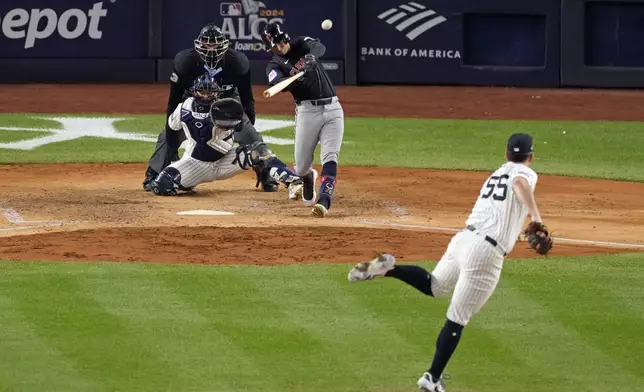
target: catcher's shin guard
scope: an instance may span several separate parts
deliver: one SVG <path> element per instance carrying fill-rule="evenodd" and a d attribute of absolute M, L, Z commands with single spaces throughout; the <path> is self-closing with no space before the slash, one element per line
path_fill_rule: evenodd
<path fill-rule="evenodd" d="M 150 188 L 155 195 L 168 196 L 172 196 L 177 195 L 178 191 L 192 192 L 193 188 L 186 188 L 181 185 L 181 174 L 175 167 L 166 167 L 150 184 Z"/>
<path fill-rule="evenodd" d="M 261 183 L 264 191 L 271 192 L 277 191 L 278 187 L 278 181 L 282 183 L 285 187 L 289 187 L 293 182 L 299 180 L 299 177 L 278 158 L 268 147 L 264 142 L 254 142 L 253 144 L 238 147 L 236 152 L 237 156 L 235 160 L 243 169 L 253 168 L 256 174 L 257 179 L 256 188 Z"/>
<path fill-rule="evenodd" d="M 277 192 L 279 187 L 278 182 L 273 178 L 271 176 L 267 168 L 262 168 L 259 166 L 253 166 L 253 170 L 255 171 L 257 180 L 256 187 L 259 187 L 260 183 L 262 186 L 262 190 L 265 192 Z"/>
<path fill-rule="evenodd" d="M 148 167 L 145 174 L 145 179 L 143 182 L 143 187 L 144 191 L 152 191 L 151 184 L 155 179 L 158 175 L 158 174 L 155 170 L 150 167 Z"/>

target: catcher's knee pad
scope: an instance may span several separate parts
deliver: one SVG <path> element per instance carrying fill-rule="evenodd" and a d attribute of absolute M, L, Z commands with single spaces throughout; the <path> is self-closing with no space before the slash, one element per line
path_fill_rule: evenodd
<path fill-rule="evenodd" d="M 157 195 L 168 196 L 172 196 L 176 195 L 178 191 L 184 189 L 181 185 L 181 174 L 176 168 L 172 167 L 167 167 L 151 182 L 150 186 L 153 193 Z"/>

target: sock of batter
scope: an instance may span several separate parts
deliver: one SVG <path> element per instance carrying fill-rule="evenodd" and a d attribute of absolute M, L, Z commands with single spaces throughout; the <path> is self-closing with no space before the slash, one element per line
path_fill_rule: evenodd
<path fill-rule="evenodd" d="M 321 180 L 321 184 L 319 194 L 318 203 L 322 204 L 328 209 L 330 208 L 333 194 L 335 189 L 336 182 L 337 168 L 337 162 L 333 161 L 329 161 L 324 164 L 322 168 Z"/>
<path fill-rule="evenodd" d="M 398 265 L 384 275 L 388 277 L 393 277 L 402 281 L 414 287 L 418 290 L 427 295 L 433 296 L 431 289 L 431 274 L 422 267 L 413 265 Z"/>
<path fill-rule="evenodd" d="M 447 364 L 455 350 L 459 342 L 464 327 L 462 325 L 455 323 L 448 319 L 441 331 L 437 339 L 436 346 L 436 350 L 432 364 L 428 371 L 436 381 L 440 378 Z"/>

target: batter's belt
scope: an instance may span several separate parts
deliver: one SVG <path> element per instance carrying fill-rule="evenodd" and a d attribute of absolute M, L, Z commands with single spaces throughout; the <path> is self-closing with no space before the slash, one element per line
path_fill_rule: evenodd
<path fill-rule="evenodd" d="M 302 100 L 295 101 L 296 106 L 297 105 L 308 104 L 315 106 L 322 106 L 333 103 L 338 101 L 337 96 L 333 96 L 335 97 L 324 98 L 311 100 Z"/>
<path fill-rule="evenodd" d="M 493 246 L 498 248 L 502 251 L 504 256 L 508 254 L 499 246 L 497 241 L 489 236 L 479 232 L 477 230 L 474 226 L 470 225 L 469 225 L 465 228 L 468 230 L 474 232 L 479 235 L 484 235 L 484 239 Z"/>

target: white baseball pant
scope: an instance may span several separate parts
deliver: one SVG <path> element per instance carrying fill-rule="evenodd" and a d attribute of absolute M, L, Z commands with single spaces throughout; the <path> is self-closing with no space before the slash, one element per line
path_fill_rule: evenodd
<path fill-rule="evenodd" d="M 203 183 L 219 180 L 224 180 L 232 177 L 243 171 L 237 164 L 232 163 L 236 156 L 235 149 L 232 149 L 220 159 L 214 162 L 200 161 L 191 157 L 189 154 L 184 154 L 180 160 L 169 165 L 169 167 L 174 167 L 181 173 L 181 184 L 183 187 L 190 188 Z"/>
<path fill-rule="evenodd" d="M 504 258 L 503 251 L 485 240 L 485 236 L 467 230 L 457 233 L 451 240 L 446 251 L 439 262 L 431 273 L 431 289 L 435 297 L 445 295 L 454 290 L 447 312 L 447 319 L 464 326 L 477 314 L 493 293 L 500 278 Z"/>

